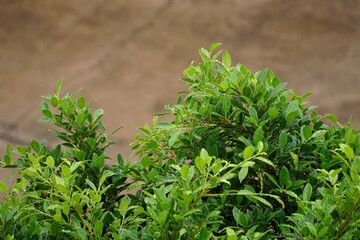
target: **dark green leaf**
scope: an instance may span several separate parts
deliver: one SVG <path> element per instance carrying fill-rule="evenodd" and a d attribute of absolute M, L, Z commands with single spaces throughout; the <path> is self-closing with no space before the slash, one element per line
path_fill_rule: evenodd
<path fill-rule="evenodd" d="M 280 171 L 279 176 L 279 181 L 281 186 L 284 187 L 286 184 L 290 179 L 290 173 L 288 169 L 287 169 L 284 165 Z"/>
<path fill-rule="evenodd" d="M 259 141 L 262 141 L 264 137 L 264 133 L 262 129 L 262 127 L 259 127 L 254 133 L 253 140 L 255 145 L 257 145 Z"/>

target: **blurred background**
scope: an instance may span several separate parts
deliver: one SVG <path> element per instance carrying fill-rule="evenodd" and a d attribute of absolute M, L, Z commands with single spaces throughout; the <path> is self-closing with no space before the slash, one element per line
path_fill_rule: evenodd
<path fill-rule="evenodd" d="M 95 101 L 94 108 L 103 108 L 105 112 L 104 121 L 109 132 L 120 126 L 126 126 L 112 138 L 118 143 L 112 147 L 111 154 L 121 152 L 125 158 L 130 154 L 130 144 L 139 127 L 151 122 L 152 115 L 163 111 L 163 105 L 175 103 L 178 91 L 186 90 L 185 84 L 179 80 L 184 69 L 194 60 L 198 60 L 197 50 L 202 47 L 208 48 L 212 42 L 220 42 L 232 55 L 233 63 L 242 63 L 254 72 L 266 67 L 270 67 L 279 78 L 300 94 L 313 91 L 309 100 L 312 105 L 317 105 L 319 113 L 335 113 L 343 124 L 351 118 L 356 126 L 360 127 L 360 23 L 360 1 L 356 0 L 149 0 L 114 1 L 92 0 L 55 1 L 43 0 L 0 0 L 0 153 L 4 152 L 7 143 L 14 145 L 28 144 L 30 140 L 47 138 L 50 147 L 56 142 L 48 130 L 49 125 L 39 123 L 41 95 L 53 94 L 58 79 L 63 78 L 63 93 L 68 91 L 75 92 L 82 87 L 81 94 L 89 101 Z"/>

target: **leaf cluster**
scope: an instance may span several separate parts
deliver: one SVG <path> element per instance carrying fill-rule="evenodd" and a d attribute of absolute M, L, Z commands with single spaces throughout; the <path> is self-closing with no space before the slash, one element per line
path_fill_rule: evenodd
<path fill-rule="evenodd" d="M 40 108 L 44 116 L 40 121 L 53 124 L 55 136 L 64 142 L 49 150 L 45 141 L 38 142 L 33 140 L 29 146 L 12 149 L 9 145 L 0 167 L 18 167 L 19 177 L 10 189 L 0 181 L 0 190 L 7 194 L 5 202 L 0 204 L 0 239 L 275 239 L 356 239 L 360 234 L 360 134 L 349 124 L 342 126 L 333 115 L 317 115 L 313 106 L 307 106 L 306 98 L 309 94 L 299 96 L 278 79 L 271 70 L 265 69 L 253 74 L 243 65 L 232 66 L 231 55 L 226 51 L 216 51 L 220 44 L 213 44 L 209 50 L 199 49 L 201 62 L 197 64 L 192 63 L 184 72 L 183 80 L 188 84 L 188 91 L 181 93 L 176 104 L 164 106 L 168 113 L 173 116 L 173 121 L 160 121 L 156 115 L 151 125 L 140 128 L 141 134 L 136 136 L 132 148 L 138 159 L 135 163 L 125 162 L 119 154 L 115 165 L 106 164 L 106 149 L 113 144 L 101 120 L 104 113 L 101 109 L 92 112 L 84 97 L 68 94 L 60 97 L 61 80 L 52 96 L 45 96 Z"/>

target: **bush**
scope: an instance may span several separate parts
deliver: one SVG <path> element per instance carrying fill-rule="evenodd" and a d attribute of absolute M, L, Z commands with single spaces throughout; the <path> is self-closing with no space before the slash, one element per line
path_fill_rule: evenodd
<path fill-rule="evenodd" d="M 0 189 L 6 193 L 5 203 L 0 204 L 0 239 L 356 239 L 360 234 L 360 159 L 359 132 L 349 124 L 342 126 L 333 115 L 320 116 L 316 114 L 313 107 L 307 107 L 305 100 L 308 95 L 300 96 L 290 90 L 268 68 L 253 74 L 244 66 L 239 64 L 232 68 L 230 55 L 227 51 L 214 53 L 219 44 L 213 44 L 208 51 L 200 48 L 201 62 L 186 69 L 182 80 L 188 83 L 188 91 L 180 95 L 177 104 L 165 106 L 174 121 L 159 121 L 155 116 L 151 126 L 145 125 L 131 146 L 139 159 L 134 164 L 124 162 L 119 154 L 117 164 L 107 165 L 106 148 L 112 144 L 101 120 L 103 113 L 101 109 L 92 113 L 84 97 L 68 94 L 60 97 L 61 81 L 57 85 L 56 94 L 45 98 L 41 106 L 44 117 L 41 121 L 55 125 L 54 134 L 64 142 L 52 149 L 48 149 L 45 142 L 32 141 L 28 147 L 7 148 L 7 152 L 2 161 L 2 167 L 17 167 L 20 176 L 9 190 L 4 183 L 0 183 Z"/>

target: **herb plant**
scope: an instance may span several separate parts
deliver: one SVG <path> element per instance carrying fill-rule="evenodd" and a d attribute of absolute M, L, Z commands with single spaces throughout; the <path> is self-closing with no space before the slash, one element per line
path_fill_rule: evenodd
<path fill-rule="evenodd" d="M 306 99 L 309 94 L 299 96 L 278 79 L 271 70 L 265 69 L 253 74 L 243 65 L 232 66 L 230 54 L 226 51 L 215 52 L 220 44 L 213 44 L 209 50 L 199 49 L 201 61 L 196 66 L 193 62 L 184 72 L 183 80 L 188 84 L 188 91 L 179 94 L 178 104 L 165 106 L 167 113 L 173 116 L 173 121 L 160 121 L 158 116 L 154 117 L 152 124 L 142 127 L 132 146 L 135 157 L 134 163 L 125 162 L 119 154 L 117 164 L 107 165 L 106 148 L 113 144 L 101 121 L 102 109 L 92 112 L 84 97 L 70 94 L 60 95 L 61 80 L 58 84 L 54 95 L 45 97 L 41 107 L 44 117 L 40 121 L 55 125 L 53 133 L 64 142 L 50 150 L 44 141 L 40 142 L 33 140 L 29 146 L 13 149 L 8 146 L 6 154 L 1 162 L 1 167 L 18 167 L 19 177 L 10 189 L 0 181 L 0 189 L 7 194 L 4 203 L 0 203 L 0 239 L 221 239 L 357 239 L 360 234 L 360 134 L 351 124 L 341 125 L 335 116 L 330 114 L 323 116 L 316 114 L 314 106 L 307 106 Z"/>

